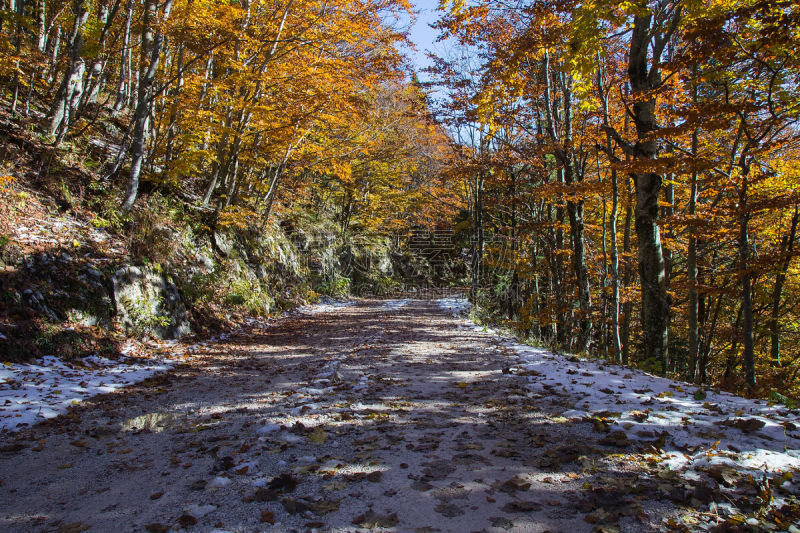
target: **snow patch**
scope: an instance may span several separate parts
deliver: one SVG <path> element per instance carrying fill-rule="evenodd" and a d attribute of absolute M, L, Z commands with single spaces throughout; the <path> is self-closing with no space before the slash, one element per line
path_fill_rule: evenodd
<path fill-rule="evenodd" d="M 410 299 L 395 299 L 391 300 L 384 301 L 382 308 L 388 310 L 393 310 L 400 309 L 407 306 L 410 302 Z"/>
<path fill-rule="evenodd" d="M 437 305 L 440 309 L 449 313 L 454 317 L 458 317 L 466 314 L 471 309 L 472 305 L 467 299 L 463 298 L 448 297 L 436 300 Z"/>
<path fill-rule="evenodd" d="M 574 402 L 573 408 L 561 414 L 565 417 L 599 416 L 611 421 L 613 430 L 621 429 L 634 441 L 654 441 L 666 434 L 671 443 L 665 447 L 686 450 L 680 455 L 686 469 L 705 466 L 702 458 L 714 453 L 714 442 L 720 441 L 718 448 L 734 450 L 732 462 L 737 469 L 777 471 L 800 467 L 800 432 L 790 431 L 786 427 L 800 427 L 798 412 L 762 401 L 744 399 L 731 394 L 701 391 L 698 387 L 601 362 L 556 356 L 541 349 L 510 343 L 519 357 L 518 371 L 527 375 L 529 391 L 545 395 L 564 395 Z M 666 455 L 672 461 L 678 458 Z"/>
<path fill-rule="evenodd" d="M 357 302 L 353 301 L 338 301 L 324 297 L 319 303 L 299 307 L 296 311 L 298 314 L 313 315 L 337 310 L 352 306 Z"/>
<path fill-rule="evenodd" d="M 259 434 L 264 435 L 280 431 L 282 427 L 278 424 L 271 423 L 267 423 L 258 429 L 257 432 Z"/>
<path fill-rule="evenodd" d="M 545 349 L 522 344 L 493 329 L 464 321 L 472 329 L 500 337 L 506 347 L 512 350 L 511 372 L 524 377 L 530 394 L 540 397 L 558 397 L 565 409 L 561 414 L 563 418 L 575 420 L 599 418 L 613 431 L 623 430 L 629 440 L 643 444 L 658 443 L 664 465 L 689 476 L 723 461 L 729 467 L 746 473 L 779 472 L 800 468 L 800 411 L 764 401 L 747 399 L 725 392 L 719 392 L 601 361 L 556 354 Z M 448 301 L 439 304 L 442 309 L 452 309 L 456 304 Z"/>
<path fill-rule="evenodd" d="M 131 358 L 112 360 L 96 356 L 89 356 L 72 365 L 52 356 L 46 356 L 31 364 L 4 363 L 0 368 L 0 431 L 13 432 L 67 412 L 68 408 L 78 404 L 94 395 L 112 392 L 168 370 L 173 366 L 174 360 L 155 360 L 142 363 Z"/>
<path fill-rule="evenodd" d="M 220 488 L 224 487 L 228 485 L 232 482 L 229 478 L 217 476 L 213 480 L 207 484 L 209 488 Z"/>
<path fill-rule="evenodd" d="M 200 518 L 216 510 L 218 508 L 214 505 L 207 505 L 191 504 L 185 508 L 185 512 L 197 518 Z"/>

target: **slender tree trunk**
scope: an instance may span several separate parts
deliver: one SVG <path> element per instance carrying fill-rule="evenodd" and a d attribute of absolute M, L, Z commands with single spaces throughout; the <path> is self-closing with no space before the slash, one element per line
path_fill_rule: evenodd
<path fill-rule="evenodd" d="M 687 275 L 689 288 L 688 301 L 688 341 L 689 357 L 688 380 L 695 382 L 699 376 L 699 323 L 698 318 L 699 308 L 697 254 L 698 242 L 691 226 L 689 233 L 687 260 Z M 690 193 L 687 214 L 690 218 L 694 216 L 696 212 L 698 193 L 698 174 L 695 170 L 692 175 L 690 187 Z M 692 137 L 692 154 L 696 157 L 698 148 L 698 131 L 694 130 Z M 697 92 L 695 88 L 695 100 Z"/>
<path fill-rule="evenodd" d="M 789 233 L 783 240 L 781 251 L 785 258 L 777 275 L 772 297 L 772 307 L 770 321 L 770 330 L 771 348 L 770 353 L 771 365 L 774 367 L 781 367 L 780 350 L 780 325 L 779 323 L 782 293 L 793 254 L 793 250 L 797 232 L 798 220 L 800 212 L 797 210 L 800 206 L 796 205 L 792 219 Z"/>
<path fill-rule="evenodd" d="M 276 195 L 277 188 L 282 171 L 281 165 L 276 165 L 265 198 L 265 206 L 264 213 L 262 216 L 263 224 L 265 225 L 271 213 Z"/>
<path fill-rule="evenodd" d="M 46 12 L 46 0 L 38 0 L 37 5 L 37 48 L 43 55 L 46 51 L 47 45 L 47 35 Z"/>
<path fill-rule="evenodd" d="M 225 117 L 225 126 L 223 134 L 217 145 L 216 156 L 214 163 L 212 165 L 212 175 L 201 205 L 207 207 L 216 188 L 225 163 L 224 156 L 225 149 L 228 143 L 229 133 L 233 118 L 233 109 L 228 107 Z"/>
<path fill-rule="evenodd" d="M 551 74 L 549 53 L 545 52 L 543 66 L 545 82 L 545 103 L 548 135 L 553 143 L 558 145 L 554 150 L 554 154 L 562 169 L 563 181 L 568 186 L 573 186 L 576 181 L 581 181 L 582 176 L 577 172 L 572 145 L 572 80 L 563 75 L 559 78 L 563 101 L 563 116 L 562 120 L 551 101 Z M 588 351 L 592 335 L 591 298 L 590 281 L 586 267 L 585 254 L 584 223 L 583 217 L 585 201 L 568 199 L 566 203 L 570 226 L 570 233 L 572 248 L 572 264 L 578 287 L 578 302 L 580 311 L 578 344 L 577 348 L 581 351 Z"/>
<path fill-rule="evenodd" d="M 742 321 L 743 307 L 740 306 L 737 313 L 737 317 L 734 323 L 734 334 L 729 355 L 726 361 L 723 377 L 726 381 L 731 379 L 736 366 L 736 362 L 738 353 L 738 344 L 740 337 L 740 325 Z"/>
<path fill-rule="evenodd" d="M 517 218 L 517 173 L 511 169 L 511 207 L 510 220 L 512 265 L 512 278 L 509 285 L 509 293 L 507 296 L 508 305 L 506 314 L 509 320 L 513 320 L 517 317 L 520 305 L 519 301 L 520 285 L 517 265 L 519 252 L 518 253 Z"/>
<path fill-rule="evenodd" d="M 472 276 L 472 280 L 470 293 L 470 299 L 473 303 L 477 303 L 478 292 L 482 281 L 482 277 L 484 242 L 483 213 L 483 170 L 477 172 L 474 182 L 473 231 Z"/>
<path fill-rule="evenodd" d="M 544 331 L 541 325 L 540 288 L 540 274 L 538 256 L 538 249 L 539 239 L 533 239 L 530 248 L 531 265 L 533 273 L 533 293 L 531 297 L 532 314 L 536 319 L 536 338 L 543 339 L 544 335 Z"/>
<path fill-rule="evenodd" d="M 154 97 L 151 90 L 157 72 L 164 36 L 160 26 L 155 32 L 153 26 L 158 23 L 157 19 L 158 0 L 146 0 L 144 16 L 142 26 L 141 69 L 137 97 L 137 104 L 134 116 L 134 128 L 131 144 L 131 167 L 128 187 L 121 208 L 125 212 L 130 211 L 137 197 L 141 170 L 144 157 L 144 146 L 148 121 Z M 173 0 L 167 0 L 163 9 L 162 25 L 168 19 L 172 6 Z"/>
<path fill-rule="evenodd" d="M 58 55 L 61 44 L 61 35 L 62 31 L 60 23 L 56 27 L 48 64 L 48 69 L 46 79 L 48 86 L 51 90 L 55 79 Z"/>
<path fill-rule="evenodd" d="M 620 328 L 619 318 L 620 308 L 620 289 L 619 266 L 618 244 L 617 237 L 617 221 L 619 206 L 619 197 L 618 178 L 616 169 L 612 169 L 611 174 L 612 200 L 612 207 L 610 217 L 610 229 L 611 239 L 610 262 L 612 285 L 612 327 L 611 336 L 615 359 L 618 363 L 622 363 Z"/>
<path fill-rule="evenodd" d="M 121 55 L 120 56 L 120 68 L 117 86 L 115 103 L 112 108 L 115 114 L 121 112 L 125 107 L 127 100 L 126 92 L 126 87 L 130 82 L 130 71 L 128 67 L 129 64 L 128 59 L 130 55 L 130 38 L 134 7 L 134 0 L 128 0 L 126 11 L 126 20 L 123 34 Z"/>
<path fill-rule="evenodd" d="M 706 329 L 708 333 L 700 338 L 700 351 L 698 367 L 698 384 L 702 385 L 707 382 L 708 361 L 717 325 L 723 299 L 721 295 L 717 299 L 717 303 L 712 317 L 710 323 Z M 700 312 L 706 313 L 701 305 Z M 709 298 L 708 305 L 710 306 L 711 302 Z M 703 327 L 699 331 L 703 333 Z M 737 325 L 739 319 L 737 317 Z"/>
<path fill-rule="evenodd" d="M 106 55 L 104 50 L 108 33 L 113 23 L 120 6 L 120 0 L 115 0 L 113 5 L 103 4 L 101 7 L 98 19 L 103 23 L 103 27 L 100 33 L 97 44 L 100 49 L 97 57 L 92 64 L 88 72 L 87 83 L 87 89 L 84 93 L 84 97 L 81 103 L 82 107 L 89 103 L 96 103 L 105 73 Z"/>
<path fill-rule="evenodd" d="M 77 110 L 77 106 L 83 91 L 83 76 L 85 68 L 85 64 L 81 56 L 83 45 L 83 31 L 89 16 L 88 0 L 74 0 L 73 11 L 75 19 L 69 45 L 69 62 L 60 86 L 55 98 L 49 114 L 50 122 L 48 133 L 59 140 L 65 134 L 69 127 L 71 118 Z"/>
<path fill-rule="evenodd" d="M 608 306 L 608 293 L 607 288 L 609 284 L 609 273 L 610 269 L 608 261 L 608 218 L 607 199 L 601 168 L 599 151 L 596 155 L 596 159 L 598 180 L 602 185 L 601 204 L 602 202 L 602 231 L 601 235 L 602 267 L 601 279 L 599 284 L 602 303 L 602 316 L 600 336 L 604 359 L 608 359 L 609 345 L 608 317 L 609 313 Z"/>
<path fill-rule="evenodd" d="M 741 304 L 743 321 L 742 332 L 743 355 L 742 360 L 746 388 L 752 390 L 756 384 L 755 370 L 753 333 L 754 323 L 752 297 L 752 288 L 753 278 L 749 263 L 750 247 L 749 230 L 748 226 L 750 216 L 748 209 L 749 164 L 743 166 L 743 179 L 739 197 L 739 208 L 741 212 L 739 216 L 739 236 L 738 243 L 739 267 L 742 271 L 741 292 Z"/>
<path fill-rule="evenodd" d="M 564 227 L 564 208 L 559 206 L 555 208 L 555 220 L 556 224 L 555 237 L 555 248 L 551 254 L 553 264 L 552 268 L 554 272 L 553 280 L 554 288 L 551 292 L 551 298 L 555 299 L 554 304 L 557 310 L 556 321 L 556 339 L 559 346 L 566 348 L 568 343 L 567 335 L 572 331 L 572 323 L 567 318 L 568 312 L 564 309 L 568 305 L 564 300 L 564 287 L 566 283 L 564 271 L 559 255 L 564 249 L 564 233 L 562 228 Z"/>
<path fill-rule="evenodd" d="M 615 361 L 623 365 L 622 348 L 619 317 L 620 311 L 620 291 L 619 258 L 617 231 L 617 221 L 619 214 L 619 190 L 617 169 L 612 165 L 618 161 L 614 154 L 614 145 L 610 130 L 606 129 L 606 148 L 611 165 L 610 176 L 612 200 L 611 212 L 609 217 L 610 225 L 609 231 L 611 240 L 610 247 L 610 263 L 612 290 L 611 307 L 612 322 L 611 339 Z M 603 115 L 603 122 L 606 127 L 611 127 L 608 106 L 608 99 L 604 81 L 602 65 L 598 70 L 597 84 L 602 103 Z"/>
<path fill-rule="evenodd" d="M 623 251 L 625 252 L 626 258 L 623 276 L 623 283 L 625 287 L 630 286 L 634 276 L 634 270 L 630 259 L 632 244 L 632 233 L 631 229 L 633 216 L 633 205 L 632 193 L 630 190 L 630 182 L 628 179 L 628 200 L 626 206 L 625 222 L 623 238 Z M 633 302 L 628 299 L 622 305 L 621 343 L 622 349 L 622 365 L 628 365 L 630 361 L 631 335 L 630 328 L 633 311 Z"/>
<path fill-rule="evenodd" d="M 579 324 L 580 331 L 578 339 L 578 349 L 585 352 L 589 350 L 593 326 L 591 316 L 591 296 L 588 273 L 586 267 L 583 212 L 584 214 L 584 202 L 581 200 L 576 202 L 567 202 L 567 209 L 570 222 L 570 229 L 573 252 L 573 267 L 576 273 L 576 280 L 578 285 L 580 317 Z"/>
<path fill-rule="evenodd" d="M 177 102 L 179 94 L 183 87 L 183 77 L 181 73 L 183 69 L 184 59 L 184 49 L 182 44 L 178 52 L 177 65 L 176 67 L 179 74 L 179 78 L 175 89 L 170 91 L 171 100 L 170 107 L 169 121 L 167 129 L 167 137 L 164 160 L 167 166 L 174 160 L 174 144 L 176 133 L 176 124 L 178 116 L 178 110 L 179 106 Z"/>
<path fill-rule="evenodd" d="M 13 41 L 16 55 L 14 77 L 12 95 L 12 101 L 10 107 L 10 114 L 13 118 L 16 112 L 16 109 L 19 98 L 20 82 L 20 74 L 19 74 L 21 59 L 22 28 L 24 16 L 25 4 L 25 0 L 16 0 L 16 20 Z"/>

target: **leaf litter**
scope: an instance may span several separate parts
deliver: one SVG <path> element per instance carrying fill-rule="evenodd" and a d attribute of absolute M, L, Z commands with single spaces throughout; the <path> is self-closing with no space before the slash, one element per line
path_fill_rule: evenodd
<path fill-rule="evenodd" d="M 204 346 L 199 359 L 171 372 L 187 376 L 170 386 L 169 405 L 153 386 L 140 396 L 111 398 L 105 405 L 78 410 L 50 425 L 26 429 L 0 447 L 5 489 L 26 478 L 46 480 L 62 501 L 71 501 L 69 511 L 35 497 L 36 491 L 13 492 L 8 508 L 48 514 L 67 524 L 81 520 L 100 530 L 112 523 L 96 510 L 114 504 L 116 519 L 142 528 L 183 526 L 219 531 L 250 531 L 264 523 L 279 530 L 326 527 L 421 531 L 476 530 L 540 531 L 543 520 L 559 531 L 709 530 L 727 524 L 785 527 L 797 520 L 796 412 L 705 390 L 701 396 L 692 387 L 598 362 L 566 357 L 520 345 L 462 319 L 452 319 L 425 302 L 411 301 L 391 307 L 365 302 L 297 315 L 283 324 L 236 334 Z M 76 499 L 74 486 L 95 468 L 104 469 L 116 484 L 127 475 L 149 506 L 137 502 L 136 490 L 113 497 L 110 487 L 100 486 Z M 309 356 L 287 358 L 282 352 L 293 345 Z M 9 531 L 31 530 L 22 517 Z M 440 304 L 446 315 L 452 314 L 452 302 Z M 25 475 L 14 461 L 24 455 Z"/>

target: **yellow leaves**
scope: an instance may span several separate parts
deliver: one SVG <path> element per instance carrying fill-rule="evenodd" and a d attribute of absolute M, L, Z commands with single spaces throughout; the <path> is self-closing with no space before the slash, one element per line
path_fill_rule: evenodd
<path fill-rule="evenodd" d="M 0 191 L 4 191 L 5 189 L 10 187 L 16 180 L 15 176 L 7 175 L 0 175 Z"/>
<path fill-rule="evenodd" d="M 327 435 L 323 428 L 318 425 L 315 429 L 308 433 L 307 437 L 309 441 L 315 444 L 323 444 L 327 437 Z"/>
<path fill-rule="evenodd" d="M 257 214 L 251 209 L 236 205 L 232 205 L 221 210 L 219 215 L 218 224 L 223 227 L 235 227 L 241 229 L 246 229 L 251 222 L 257 217 Z"/>
<path fill-rule="evenodd" d="M 449 10 L 451 14 L 455 15 L 463 13 L 466 7 L 466 0 L 450 0 Z M 447 0 L 441 0 L 440 5 L 440 9 L 445 5 Z"/>
<path fill-rule="evenodd" d="M 618 2 L 619 9 L 624 13 L 630 15 L 635 15 L 639 7 L 640 3 L 628 1 Z"/>

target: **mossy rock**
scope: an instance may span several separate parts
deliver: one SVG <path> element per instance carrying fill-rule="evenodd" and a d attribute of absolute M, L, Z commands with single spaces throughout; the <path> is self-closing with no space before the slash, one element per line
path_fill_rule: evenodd
<path fill-rule="evenodd" d="M 112 277 L 114 298 L 119 323 L 130 333 L 140 336 L 150 335 L 162 339 L 176 339 L 191 332 L 186 307 L 177 286 L 164 274 L 152 268 L 133 266 L 126 266 L 117 270 Z"/>

